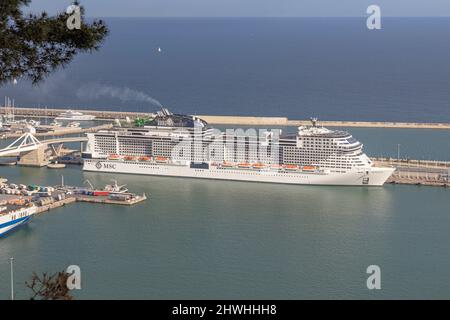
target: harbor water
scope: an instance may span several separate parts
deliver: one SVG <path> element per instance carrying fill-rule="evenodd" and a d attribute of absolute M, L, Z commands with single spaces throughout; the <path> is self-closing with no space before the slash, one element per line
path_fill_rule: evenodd
<path fill-rule="evenodd" d="M 9 298 L 9 256 L 15 257 L 15 283 L 17 298 L 26 298 L 30 295 L 24 285 L 33 272 L 55 272 L 74 264 L 80 266 L 82 274 L 82 289 L 74 293 L 77 298 L 141 299 L 248 298 L 292 299 L 307 298 L 450 298 L 450 257 L 447 253 L 450 234 L 449 190 L 445 188 L 391 185 L 378 188 L 297 186 L 130 175 L 116 175 L 82 172 L 79 166 L 70 166 L 62 170 L 55 170 L 20 167 L 0 167 L 0 175 L 18 183 L 58 184 L 63 173 L 66 184 L 81 185 L 87 178 L 98 187 L 111 183 L 111 179 L 117 179 L 134 191 L 149 195 L 149 201 L 130 207 L 77 203 L 34 217 L 30 223 L 0 241 L 0 298 Z M 400 141 L 406 145 L 416 137 L 412 132 L 398 131 L 399 135 L 384 135 L 385 129 L 358 129 L 357 136 L 372 150 Z M 382 273 L 382 290 L 369 291 L 366 286 L 366 267 L 374 264 L 380 266 Z M 427 145 L 410 143 L 410 154 L 417 155 L 427 148 L 440 151 L 440 144 Z M 434 141 L 449 141 L 445 131 L 429 132 Z"/>
<path fill-rule="evenodd" d="M 59 272 L 71 264 L 81 267 L 82 289 L 74 293 L 76 298 L 97 299 L 204 299 L 397 298 L 450 298 L 450 209 L 450 189 L 432 187 L 389 185 L 379 188 L 341 187 L 316 187 L 187 179 L 132 175 L 115 175 L 82 172 L 79 166 L 56 169 L 0 166 L 0 175 L 15 183 L 51 185 L 58 184 L 63 173 L 66 184 L 82 185 L 87 178 L 100 188 L 115 178 L 134 192 L 148 194 L 148 201 L 131 207 L 75 203 L 35 217 L 25 226 L 0 240 L 0 300 L 9 298 L 9 257 L 15 257 L 15 287 L 17 298 L 27 299 L 31 294 L 24 285 L 34 272 Z M 274 116 L 304 119 L 316 116 L 326 120 L 450 122 L 450 61 L 449 18 L 383 18 L 383 29 L 376 32 L 367 31 L 365 18 L 298 19 L 106 19 L 111 32 L 100 51 L 90 55 L 80 55 L 66 68 L 55 73 L 37 87 L 24 80 L 2 87 L 0 95 L 14 97 L 18 106 L 140 111 L 156 111 L 159 107 L 154 98 L 174 112 L 196 114 Z M 450 161 L 450 132 L 435 130 L 350 128 L 350 132 L 365 145 L 367 155 Z M 380 265 L 382 290 L 369 291 L 366 286 L 368 265 Z"/>

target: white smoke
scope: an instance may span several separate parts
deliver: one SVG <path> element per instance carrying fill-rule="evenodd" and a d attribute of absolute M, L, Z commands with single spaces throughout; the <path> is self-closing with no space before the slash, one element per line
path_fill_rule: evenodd
<path fill-rule="evenodd" d="M 163 108 L 160 102 L 148 95 L 142 92 L 125 87 L 117 87 L 95 83 L 89 83 L 82 86 L 78 89 L 76 94 L 79 99 L 83 100 L 87 99 L 92 100 L 98 99 L 102 97 L 107 97 L 119 99 L 123 102 L 128 101 L 136 101 L 149 103 L 157 106 Z"/>

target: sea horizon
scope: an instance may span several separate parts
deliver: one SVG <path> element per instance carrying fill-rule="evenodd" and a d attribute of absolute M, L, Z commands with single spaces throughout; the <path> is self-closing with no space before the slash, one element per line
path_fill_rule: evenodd
<path fill-rule="evenodd" d="M 177 113 L 196 114 L 264 116 L 285 116 L 292 119 L 306 119 L 315 116 L 325 120 L 429 122 L 450 122 L 450 62 L 448 56 L 450 41 L 446 35 L 450 30 L 450 20 L 446 17 L 423 18 L 417 17 L 384 18 L 382 29 L 372 33 L 367 29 L 363 17 L 310 18 L 296 17 L 281 18 L 243 17 L 170 18 L 107 18 L 106 22 L 112 31 L 99 50 L 88 55 L 82 54 L 66 67 L 59 70 L 38 86 L 31 85 L 28 81 L 19 79 L 17 85 L 9 84 L 0 89 L 0 95 L 15 98 L 17 106 L 40 107 L 52 107 L 147 112 L 159 109 L 155 101 Z M 92 87 L 103 90 L 99 95 Z"/>

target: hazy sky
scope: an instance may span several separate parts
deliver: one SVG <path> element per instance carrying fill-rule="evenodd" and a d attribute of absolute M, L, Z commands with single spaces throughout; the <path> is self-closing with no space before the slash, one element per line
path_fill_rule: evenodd
<path fill-rule="evenodd" d="M 106 17 L 200 17 L 250 17 L 273 16 L 278 17 L 293 16 L 366 16 L 366 10 L 369 5 L 376 4 L 381 7 L 382 16 L 450 16 L 450 0 L 80 0 L 86 9 L 87 16 Z M 73 1 L 67 0 L 32 0 L 31 9 L 35 11 L 45 10 L 51 13 L 64 10 Z"/>

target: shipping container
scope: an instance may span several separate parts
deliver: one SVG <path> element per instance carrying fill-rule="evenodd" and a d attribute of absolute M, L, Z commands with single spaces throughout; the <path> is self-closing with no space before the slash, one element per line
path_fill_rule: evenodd
<path fill-rule="evenodd" d="M 93 196 L 107 196 L 109 195 L 109 191 L 94 191 L 93 194 Z"/>

